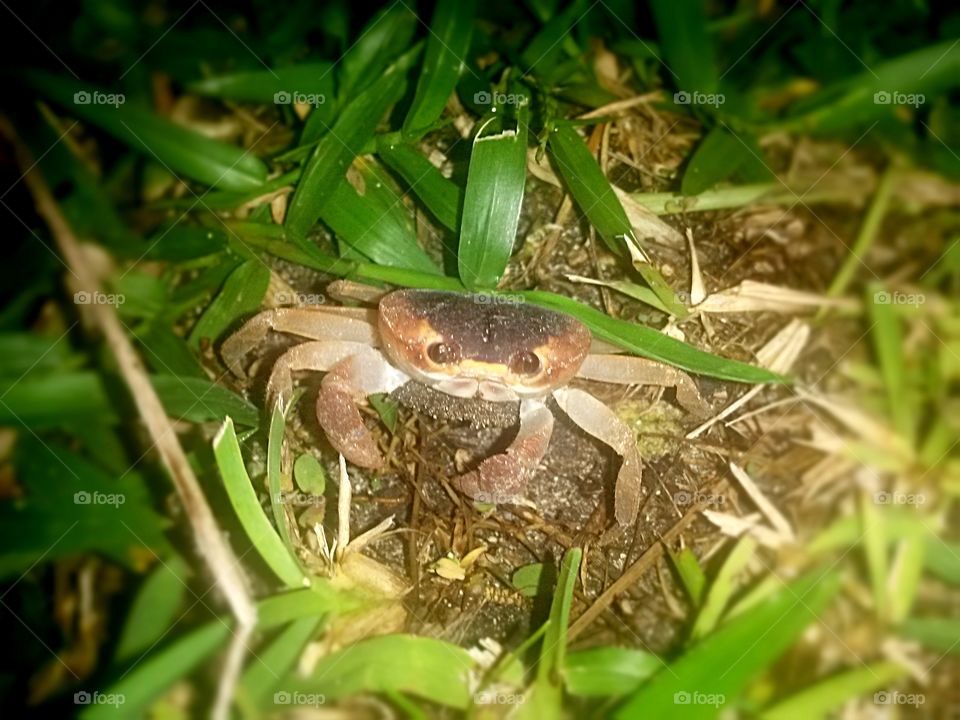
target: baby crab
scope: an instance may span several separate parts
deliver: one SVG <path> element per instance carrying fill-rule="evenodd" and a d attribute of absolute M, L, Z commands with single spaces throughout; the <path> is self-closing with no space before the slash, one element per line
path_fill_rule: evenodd
<path fill-rule="evenodd" d="M 367 468 L 378 468 L 385 462 L 356 405 L 375 393 L 390 393 L 412 379 L 456 398 L 478 398 L 498 402 L 519 402 L 519 432 L 505 451 L 484 460 L 476 469 L 452 479 L 453 487 L 475 500 L 506 501 L 520 494 L 547 451 L 555 419 L 544 402 L 551 396 L 574 423 L 615 450 L 622 458 L 614 493 L 615 516 L 621 526 L 634 523 L 640 505 L 641 463 L 634 434 L 607 406 L 583 390 L 567 386 L 575 378 L 622 384 L 675 385 L 680 403 L 700 414 L 706 408 L 691 378 L 681 371 L 638 357 L 617 355 L 610 345 L 591 354 L 591 334 L 587 327 L 571 316 L 523 303 L 500 304 L 491 296 L 427 290 L 396 290 L 380 297 L 378 310 L 324 306 L 267 310 L 255 316 L 223 344 L 222 355 L 228 367 L 237 375 L 243 375 L 242 359 L 273 330 L 309 339 L 283 353 L 274 365 L 266 388 L 269 402 L 288 402 L 293 389 L 294 371 L 325 371 L 316 402 L 316 416 L 331 445 L 353 464 Z"/>

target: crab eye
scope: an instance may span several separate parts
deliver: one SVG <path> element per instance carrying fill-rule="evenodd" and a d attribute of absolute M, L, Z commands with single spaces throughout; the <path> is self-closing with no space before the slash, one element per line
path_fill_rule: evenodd
<path fill-rule="evenodd" d="M 460 351 L 456 346 L 447 344 L 442 342 L 437 342 L 430 345 L 427 349 L 426 353 L 429 359 L 433 362 L 440 365 L 455 363 L 460 360 Z"/>
<path fill-rule="evenodd" d="M 520 352 L 513 356 L 510 363 L 510 368 L 515 374 L 527 376 L 533 375 L 539 372 L 541 368 L 541 362 L 539 357 L 534 352 Z"/>

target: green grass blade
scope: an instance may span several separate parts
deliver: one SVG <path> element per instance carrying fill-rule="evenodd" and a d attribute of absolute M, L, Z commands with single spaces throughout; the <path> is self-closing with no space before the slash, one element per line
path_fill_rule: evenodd
<path fill-rule="evenodd" d="M 463 197 L 463 190 L 457 184 L 446 178 L 440 172 L 430 161 L 414 148 L 407 144 L 391 142 L 384 135 L 377 138 L 377 154 L 388 168 L 399 175 L 411 190 L 442 225 L 451 230 L 458 230 L 460 223 L 460 209 Z"/>
<path fill-rule="evenodd" d="M 353 165 L 363 189 L 361 193 L 345 178 L 340 178 L 332 200 L 322 211 L 321 218 L 335 233 L 339 240 L 378 264 L 440 274 L 438 268 L 418 243 L 415 229 L 408 210 L 388 173 L 375 163 L 359 158 Z"/>
<path fill-rule="evenodd" d="M 715 92 L 719 84 L 713 42 L 708 29 L 706 14 L 706 3 L 695 0 L 679 3 L 672 0 L 652 0 L 651 7 L 663 57 L 662 61 L 677 87 L 683 90 L 707 93 Z"/>
<path fill-rule="evenodd" d="M 735 577 L 753 557 L 756 549 L 756 542 L 748 536 L 742 536 L 736 543 L 724 561 L 710 586 L 690 633 L 691 640 L 699 640 L 714 630 L 729 602 L 737 589 Z"/>
<path fill-rule="evenodd" d="M 925 555 L 926 561 L 926 567 L 932 574 L 948 583 L 955 585 L 960 585 L 960 543 L 948 543 L 937 536 L 928 537 Z"/>
<path fill-rule="evenodd" d="M 228 416 L 233 417 L 238 424 L 255 428 L 259 423 L 259 410 L 251 403 L 228 389 L 205 378 L 182 377 L 175 375 L 151 375 L 150 379 L 168 415 L 173 418 L 195 422 L 221 421 Z"/>
<path fill-rule="evenodd" d="M 472 34 L 476 0 L 438 0 L 430 26 L 430 34 L 427 42 L 423 66 L 421 70 L 412 104 L 403 122 L 403 133 L 408 136 L 417 136 L 431 126 L 441 115 L 456 85 L 468 54 Z"/>
<path fill-rule="evenodd" d="M 693 153 L 682 179 L 681 192 L 688 196 L 697 195 L 711 188 L 718 183 L 732 176 L 737 170 L 751 155 L 744 143 L 723 126 L 716 126 L 708 133 Z"/>
<path fill-rule="evenodd" d="M 275 689 L 283 676 L 293 668 L 308 642 L 316 633 L 323 620 L 321 616 L 309 616 L 292 622 L 253 659 L 241 679 L 239 691 L 242 695 L 259 705 L 267 699 L 271 691 Z"/>
<path fill-rule="evenodd" d="M 618 255 L 625 255 L 629 243 L 637 244 L 633 229 L 623 207 L 595 158 L 571 124 L 561 124 L 549 136 L 548 147 L 560 175 L 580 209 L 599 233 L 608 247 Z M 664 305 L 674 314 L 683 317 L 687 311 L 658 271 L 649 262 L 634 260 L 634 266 Z"/>
<path fill-rule="evenodd" d="M 838 709 L 847 702 L 882 687 L 905 674 L 907 669 L 893 663 L 879 663 L 836 675 L 819 682 L 783 700 L 760 714 L 761 720 L 807 720 L 811 718 L 828 717 L 830 712 Z"/>
<path fill-rule="evenodd" d="M 95 704 L 87 705 L 79 716 L 83 720 L 105 720 L 118 718 L 118 709 L 123 717 L 144 717 L 149 704 L 180 679 L 186 676 L 217 650 L 228 638 L 231 630 L 229 624 L 218 619 L 179 639 L 135 665 L 133 670 L 101 694 L 123 696 L 123 705 Z"/>
<path fill-rule="evenodd" d="M 537 670 L 537 677 L 527 700 L 520 708 L 519 717 L 524 718 L 561 718 L 562 695 L 561 670 L 565 664 L 568 626 L 573 597 L 582 555 L 581 548 L 571 548 L 565 555 L 561 565 L 550 613 L 549 620 L 541 647 Z"/>
<path fill-rule="evenodd" d="M 289 206 L 285 226 L 293 239 L 301 240 L 320 217 L 327 203 L 332 200 L 351 163 L 373 137 L 375 129 L 388 110 L 403 94 L 406 82 L 402 72 L 395 68 L 376 81 L 373 85 L 346 104 L 330 132 L 320 140 L 303 169 L 298 185 Z"/>
<path fill-rule="evenodd" d="M 176 620 L 188 587 L 186 583 L 189 567 L 183 558 L 175 555 L 158 564 L 141 585 L 126 616 L 114 656 L 114 663 L 122 663 L 132 660 L 161 640 L 167 631 Z"/>
<path fill-rule="evenodd" d="M 196 81 L 188 85 L 188 91 L 201 95 L 242 102 L 287 104 L 296 100 L 301 96 L 310 96 L 321 104 L 333 101 L 334 83 L 333 64 L 329 62 L 312 62 L 277 69 L 237 73 L 215 76 Z M 305 98 L 300 98 L 302 102 L 311 102 Z"/>
<path fill-rule="evenodd" d="M 631 696 L 613 717 L 626 719 L 640 717 L 675 717 L 681 704 L 684 719 L 713 718 L 718 715 L 718 708 L 737 699 L 749 681 L 771 665 L 823 611 L 836 594 L 839 584 L 838 576 L 813 572 L 792 583 L 763 604 L 725 624 L 709 637 L 690 649 Z"/>
<path fill-rule="evenodd" d="M 521 293 L 531 303 L 572 315 L 588 326 L 597 338 L 613 343 L 635 354 L 675 366 L 693 373 L 734 381 L 750 383 L 787 382 L 786 378 L 765 369 L 707 353 L 650 328 L 613 318 L 599 311 L 565 297 L 544 291 L 530 291 Z"/>
<path fill-rule="evenodd" d="M 879 618 L 886 619 L 888 564 L 888 545 L 890 541 L 886 527 L 887 513 L 883 512 L 883 508 L 877 506 L 872 493 L 863 491 L 860 498 L 860 514 L 864 531 L 863 536 L 863 550 L 872 591 L 875 611 Z"/>
<path fill-rule="evenodd" d="M 270 270 L 263 262 L 256 258 L 244 262 L 229 275 L 221 291 L 207 307 L 203 314 L 191 330 L 188 341 L 191 347 L 198 350 L 202 340 L 216 340 L 236 321 L 242 316 L 259 309 L 270 282 Z"/>
<path fill-rule="evenodd" d="M 323 694 L 328 701 L 359 693 L 404 692 L 449 708 L 465 709 L 470 700 L 467 676 L 474 663 L 467 651 L 454 644 L 432 638 L 398 634 L 393 634 L 364 640 L 321 659 L 307 678 L 296 676 L 286 678 L 279 686 L 281 691 Z"/>
<path fill-rule="evenodd" d="M 267 462 L 267 476 L 270 501 L 275 523 L 281 538 L 290 553 L 295 553 L 292 543 L 287 516 L 281 499 L 283 442 L 285 425 L 285 419 L 278 403 L 272 408 L 268 437 Z"/>
<path fill-rule="evenodd" d="M 900 320 L 897 314 L 896 297 L 877 284 L 869 284 L 865 300 L 870 318 L 873 322 L 871 334 L 879 366 L 882 374 L 887 395 L 887 407 L 894 426 L 912 448 L 915 435 L 913 404 L 910 399 L 908 383 L 909 376 L 904 355 L 903 333 Z"/>
<path fill-rule="evenodd" d="M 654 654 L 635 649 L 610 646 L 605 646 L 569 653 L 565 659 L 562 674 L 566 691 L 573 695 L 584 697 L 600 697 L 622 695 L 632 692 L 644 681 L 663 668 L 665 663 Z"/>
<path fill-rule="evenodd" d="M 488 132 L 488 124 L 481 126 L 474 141 L 465 190 L 458 257 L 459 277 L 468 288 L 495 288 L 500 281 L 514 246 L 526 177 L 527 123 L 528 110 L 520 106 L 515 130 L 501 126 L 499 130 Z M 499 122 L 496 118 L 487 122 L 493 126 Z"/>
<path fill-rule="evenodd" d="M 916 641 L 928 648 L 940 653 L 949 653 L 960 656 L 960 619 L 943 617 L 926 617 L 924 618 L 911 618 L 907 620 L 900 626 L 899 631 L 902 636 Z"/>
<path fill-rule="evenodd" d="M 144 108 L 125 103 L 116 105 L 96 103 L 89 100 L 94 92 L 106 95 L 102 91 L 71 79 L 62 78 L 37 71 L 29 71 L 24 74 L 29 84 L 79 118 L 91 123 L 152 160 L 156 159 L 172 171 L 208 185 L 227 190 L 244 191 L 256 189 L 266 180 L 267 166 L 249 151 L 211 139 L 165 119 Z"/>
<path fill-rule="evenodd" d="M 356 41 L 344 55 L 340 63 L 339 83 L 339 97 L 344 100 L 354 97 L 380 78 L 390 63 L 398 56 L 409 49 L 415 31 L 419 23 L 417 16 L 406 3 L 401 2 L 393 4 L 377 13 L 360 32 Z"/>
<path fill-rule="evenodd" d="M 667 551 L 673 565 L 694 607 L 700 607 L 706 585 L 706 577 L 694 553 L 687 547 L 682 548 L 679 553 L 674 553 L 668 546 Z"/>
<path fill-rule="evenodd" d="M 284 583 L 293 588 L 299 588 L 310 582 L 265 515 L 246 470 L 234 429 L 232 420 L 228 418 L 214 440 L 214 455 L 231 504 L 250 540 L 267 564 Z"/>

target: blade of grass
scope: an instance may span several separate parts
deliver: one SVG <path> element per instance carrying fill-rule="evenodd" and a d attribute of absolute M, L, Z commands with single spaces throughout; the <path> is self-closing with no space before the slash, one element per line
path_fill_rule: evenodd
<path fill-rule="evenodd" d="M 658 717 L 674 717 L 679 703 L 685 705 L 683 718 L 712 718 L 718 715 L 718 707 L 736 701 L 749 681 L 775 661 L 821 613 L 835 596 L 839 586 L 839 578 L 835 575 L 812 572 L 795 581 L 764 603 L 725 624 L 646 683 L 614 714 L 615 718 Z M 691 703 L 693 693 L 713 699 L 714 703 Z"/>
<path fill-rule="evenodd" d="M 877 284 L 872 284 L 868 287 L 865 301 L 869 316 L 873 323 L 871 327 L 871 335 L 879 366 L 883 377 L 887 395 L 887 409 L 895 428 L 911 448 L 914 446 L 915 432 L 915 418 L 908 385 L 909 375 L 904 354 L 903 333 L 900 320 L 897 315 L 894 296 L 884 290 Z"/>
<path fill-rule="evenodd" d="M 737 170 L 751 155 L 744 143 L 723 126 L 716 126 L 708 133 L 697 147 L 690 159 L 681 184 L 681 193 L 688 196 L 700 194 L 733 175 Z"/>
<path fill-rule="evenodd" d="M 338 81 L 340 98 L 348 101 L 377 81 L 395 58 L 408 50 L 419 20 L 409 6 L 399 1 L 378 12 L 359 33 L 357 40 L 344 55 L 341 61 Z"/>
<path fill-rule="evenodd" d="M 679 89 L 709 93 L 715 92 L 719 83 L 713 41 L 709 33 L 706 15 L 706 4 L 701 2 L 687 2 L 677 3 L 672 0 L 652 0 L 651 8 L 659 39 L 663 63 Z"/>
<path fill-rule="evenodd" d="M 519 709 L 519 717 L 550 718 L 561 717 L 562 692 L 561 671 L 565 664 L 568 626 L 573 596 L 582 555 L 581 548 L 571 548 L 565 555 L 562 562 L 551 607 L 548 626 L 545 633 L 538 662 L 536 680 L 531 689 L 527 700 Z"/>
<path fill-rule="evenodd" d="M 238 266 L 228 277 L 221 291 L 208 306 L 190 332 L 188 343 L 193 349 L 199 349 L 202 339 L 213 340 L 217 339 L 240 317 L 259 309 L 270 282 L 270 270 L 258 259 L 251 259 Z"/>
<path fill-rule="evenodd" d="M 888 569 L 887 547 L 889 540 L 886 528 L 886 514 L 875 503 L 873 494 L 865 490 L 861 493 L 860 512 L 864 531 L 863 540 L 863 549 L 871 585 L 875 609 L 878 618 L 887 619 L 887 591 Z"/>
<path fill-rule="evenodd" d="M 424 61 L 419 77 L 413 101 L 403 123 L 403 133 L 408 136 L 417 136 L 432 125 L 441 115 L 464 67 L 464 59 L 468 56 L 473 27 L 476 0 L 439 0 L 436 5 L 430 27 L 430 35 L 427 42 Z"/>
<path fill-rule="evenodd" d="M 869 693 L 906 674 L 906 668 L 892 663 L 878 663 L 835 675 L 802 690 L 777 703 L 760 714 L 761 720 L 806 720 L 810 718 L 827 717 L 831 711 L 836 710 L 849 701 Z"/>
<path fill-rule="evenodd" d="M 104 131 L 151 159 L 157 158 L 174 172 L 214 187 L 236 191 L 254 190 L 263 184 L 267 175 L 267 166 L 249 151 L 208 138 L 156 115 L 145 108 L 124 104 L 113 105 L 90 102 L 93 93 L 109 94 L 76 81 L 51 75 L 38 71 L 27 71 L 22 75 L 28 83 L 74 115 L 97 126 Z"/>
<path fill-rule="evenodd" d="M 568 124 L 561 124 L 550 133 L 548 147 L 560 175 L 580 209 L 599 233 L 612 252 L 622 256 L 626 250 L 630 253 L 635 268 L 662 302 L 671 312 L 679 317 L 685 316 L 687 311 L 658 271 L 653 266 L 640 249 L 625 211 L 596 160 L 574 127 Z"/>
<path fill-rule="evenodd" d="M 113 657 L 115 664 L 134 660 L 159 642 L 176 620 L 188 587 L 185 580 L 189 573 L 189 567 L 182 557 L 174 555 L 156 566 L 139 588 L 133 602 L 124 619 L 124 625 Z"/>
<path fill-rule="evenodd" d="M 228 416 L 233 417 L 238 424 L 255 428 L 259 423 L 259 411 L 253 404 L 228 389 L 205 378 L 184 377 L 173 375 L 151 375 L 150 379 L 168 415 L 173 418 L 195 422 L 221 421 Z"/>
<path fill-rule="evenodd" d="M 514 246 L 526 176 L 527 126 L 528 109 L 522 105 L 517 111 L 516 129 L 503 127 L 498 118 L 491 118 L 478 131 L 473 144 L 464 198 L 458 257 L 459 277 L 468 288 L 495 288 L 500 281 Z M 488 127 L 499 123 L 497 131 L 486 134 Z"/>
<path fill-rule="evenodd" d="M 284 679 L 280 686 L 288 692 L 318 693 L 324 695 L 328 701 L 359 693 L 400 692 L 413 695 L 446 707 L 465 709 L 470 701 L 468 674 L 474 667 L 474 662 L 467 651 L 454 644 L 432 638 L 398 634 L 393 634 L 364 640 L 321 659 L 307 678 L 292 676 Z"/>
<path fill-rule="evenodd" d="M 378 164 L 358 158 L 354 165 L 362 192 L 344 177 L 340 179 L 332 199 L 321 212 L 321 219 L 333 229 L 339 239 L 379 265 L 392 266 L 439 274 L 439 269 L 417 242 L 416 232 L 408 211 L 388 174 Z"/>
<path fill-rule="evenodd" d="M 304 167 L 288 209 L 285 226 L 293 239 L 301 241 L 319 218 L 326 204 L 332 199 L 354 158 L 373 137 L 376 128 L 388 110 L 402 95 L 406 86 L 406 81 L 401 67 L 396 64 L 366 90 L 347 102 L 330 131 L 321 139 Z"/>
<path fill-rule="evenodd" d="M 929 648 L 941 653 L 948 653 L 960 656 L 960 619 L 943 617 L 925 617 L 923 618 L 911 618 L 902 623 L 899 629 L 900 634 L 905 637 L 916 641 Z"/>
<path fill-rule="evenodd" d="M 706 577 L 694 553 L 688 548 L 682 548 L 679 553 L 675 553 L 667 546 L 667 553 L 694 607 L 699 607 L 702 601 L 706 583 Z"/>
<path fill-rule="evenodd" d="M 285 423 L 285 419 L 278 403 L 272 408 L 268 437 L 267 462 L 267 476 L 270 501 L 276 527 L 288 551 L 294 556 L 295 552 L 292 544 L 287 515 L 283 506 L 281 498 L 283 442 Z"/>
<path fill-rule="evenodd" d="M 233 508 L 252 543 L 266 563 L 281 580 L 291 588 L 302 587 L 311 583 L 265 515 L 247 473 L 231 419 L 227 418 L 214 440 L 214 452 L 218 467 Z"/>
<path fill-rule="evenodd" d="M 633 691 L 645 680 L 653 675 L 663 667 L 663 662 L 654 654 L 630 648 L 606 646 L 574 652 L 567 655 L 562 672 L 565 690 L 570 694 L 583 697 L 599 697 L 623 695 Z"/>
<path fill-rule="evenodd" d="M 681 368 L 690 372 L 732 381 L 752 383 L 787 382 L 787 378 L 759 367 L 713 355 L 671 338 L 653 329 L 613 318 L 599 311 L 560 295 L 541 291 L 528 291 L 521 294 L 531 303 L 572 315 L 588 326 L 597 338 L 610 342 L 635 354 Z"/>
<path fill-rule="evenodd" d="M 280 679 L 293 668 L 308 642 L 315 636 L 323 620 L 319 615 L 297 619 L 291 623 L 257 655 L 257 660 L 253 662 L 243 675 L 240 685 L 240 692 L 257 705 L 264 704 L 271 691 L 277 687 Z"/>
<path fill-rule="evenodd" d="M 695 641 L 701 639 L 716 628 L 725 609 L 737 589 L 735 578 L 753 557 L 756 549 L 756 543 L 750 536 L 742 536 L 736 543 L 721 566 L 716 576 L 711 583 L 690 634 L 690 640 Z"/>
<path fill-rule="evenodd" d="M 325 61 L 305 63 L 276 69 L 211 76 L 188 84 L 188 90 L 194 94 L 241 102 L 288 104 L 295 94 L 319 96 L 324 98 L 324 102 L 333 100 L 334 84 L 333 64 Z M 284 95 L 291 99 L 285 100 Z"/>
<path fill-rule="evenodd" d="M 460 218 L 460 209 L 463 197 L 463 190 L 453 182 L 444 177 L 438 169 L 418 151 L 407 144 L 390 142 L 385 136 L 379 136 L 377 142 L 377 154 L 388 167 L 400 176 L 439 222 L 447 228 L 455 231 L 459 228 Z"/>

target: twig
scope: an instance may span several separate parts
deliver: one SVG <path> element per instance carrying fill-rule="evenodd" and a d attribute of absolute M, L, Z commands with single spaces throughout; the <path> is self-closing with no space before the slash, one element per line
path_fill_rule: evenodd
<path fill-rule="evenodd" d="M 226 718 L 242 664 L 243 651 L 256 623 L 256 609 L 235 555 L 223 535 L 180 444 L 175 431 L 152 385 L 142 362 L 125 332 L 113 304 L 92 304 L 86 307 L 91 321 L 102 333 L 153 443 L 175 487 L 191 525 L 198 549 L 218 583 L 238 624 L 221 678 L 212 715 L 216 718 Z M 7 118 L 0 115 L 0 130 L 12 143 L 18 164 L 24 172 L 23 179 L 35 202 L 38 214 L 45 220 L 69 269 L 76 279 L 76 291 L 94 294 L 101 294 L 99 282 L 87 262 L 78 240 L 28 150 Z"/>

